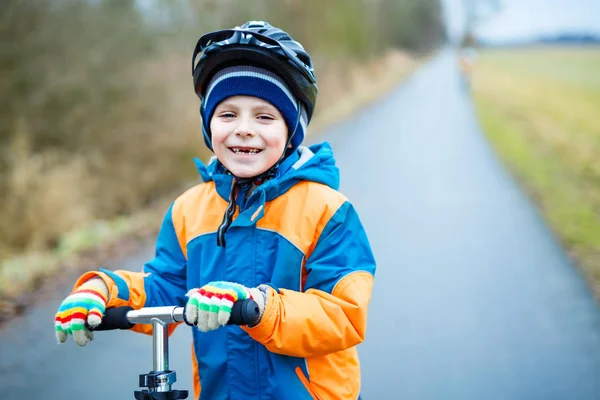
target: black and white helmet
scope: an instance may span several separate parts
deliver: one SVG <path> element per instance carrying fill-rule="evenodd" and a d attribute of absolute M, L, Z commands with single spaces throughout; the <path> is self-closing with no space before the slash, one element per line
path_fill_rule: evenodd
<path fill-rule="evenodd" d="M 206 88 L 212 77 L 217 71 L 227 66 L 242 65 L 251 65 L 271 70 L 280 76 L 286 83 L 304 107 L 309 121 L 314 111 L 318 90 L 315 74 L 310 56 L 304 49 L 302 45 L 285 32 L 263 21 L 250 21 L 239 27 L 211 32 L 204 35 L 199 39 L 194 50 L 192 60 L 192 67 L 193 81 L 196 94 L 203 100 Z"/>

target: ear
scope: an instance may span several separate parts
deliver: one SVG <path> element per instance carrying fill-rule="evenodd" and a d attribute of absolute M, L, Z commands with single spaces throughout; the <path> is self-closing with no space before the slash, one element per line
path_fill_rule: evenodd
<path fill-rule="evenodd" d="M 291 143 L 289 144 L 288 144 L 287 148 L 292 148 L 292 143 Z"/>

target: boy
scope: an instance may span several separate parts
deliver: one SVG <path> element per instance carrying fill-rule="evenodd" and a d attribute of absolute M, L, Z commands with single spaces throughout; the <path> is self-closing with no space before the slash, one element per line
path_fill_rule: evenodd
<path fill-rule="evenodd" d="M 375 262 L 366 234 L 352 205 L 338 192 L 339 174 L 329 145 L 300 146 L 314 109 L 317 87 L 309 55 L 288 34 L 266 23 L 253 21 L 233 30 L 210 32 L 199 39 L 192 62 L 195 89 L 200 99 L 204 142 L 216 154 L 207 167 L 196 161 L 204 182 L 182 194 L 169 208 L 158 236 L 155 258 L 144 266 L 144 272 L 102 270 L 85 273 L 76 283 L 72 294 L 63 301 L 54 321 L 59 342 L 64 342 L 71 333 L 79 346 L 86 345 L 93 335 L 84 325 L 98 326 L 106 308 L 129 305 L 135 308 L 185 304 L 186 320 L 199 328 L 193 330 L 194 392 L 197 399 L 357 399 L 360 391 L 360 371 L 356 346 L 363 341 L 375 267 Z M 259 304 L 261 318 L 255 326 L 226 326 L 232 301 L 251 297 Z M 148 333 L 150 326 L 138 325 L 133 330 Z"/>

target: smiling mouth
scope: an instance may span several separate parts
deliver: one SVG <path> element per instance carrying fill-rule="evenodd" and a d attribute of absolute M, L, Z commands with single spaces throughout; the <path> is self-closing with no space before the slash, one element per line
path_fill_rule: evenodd
<path fill-rule="evenodd" d="M 229 149 L 234 153 L 240 155 L 253 155 L 262 152 L 262 149 L 251 148 L 237 147 L 230 147 Z"/>

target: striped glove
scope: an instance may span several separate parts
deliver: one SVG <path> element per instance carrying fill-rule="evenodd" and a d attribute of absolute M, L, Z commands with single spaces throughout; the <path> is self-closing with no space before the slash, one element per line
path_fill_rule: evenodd
<path fill-rule="evenodd" d="M 196 325 L 201 331 L 205 332 L 216 329 L 227 324 L 230 318 L 231 308 L 236 301 L 251 298 L 258 304 L 261 318 L 265 309 L 266 297 L 264 292 L 258 288 L 247 288 L 240 284 L 222 281 L 208 283 L 199 289 L 192 289 L 186 294 L 189 298 L 185 308 L 186 321 L 191 324 Z"/>
<path fill-rule="evenodd" d="M 93 277 L 75 290 L 62 302 L 55 317 L 55 324 L 56 336 L 59 343 L 64 343 L 67 339 L 68 335 L 72 333 L 75 343 L 79 346 L 85 346 L 89 341 L 93 340 L 93 334 L 86 326 L 86 322 L 91 327 L 95 327 L 99 325 L 104 314 L 109 295 L 108 288 L 102 279 L 98 277 Z"/>

